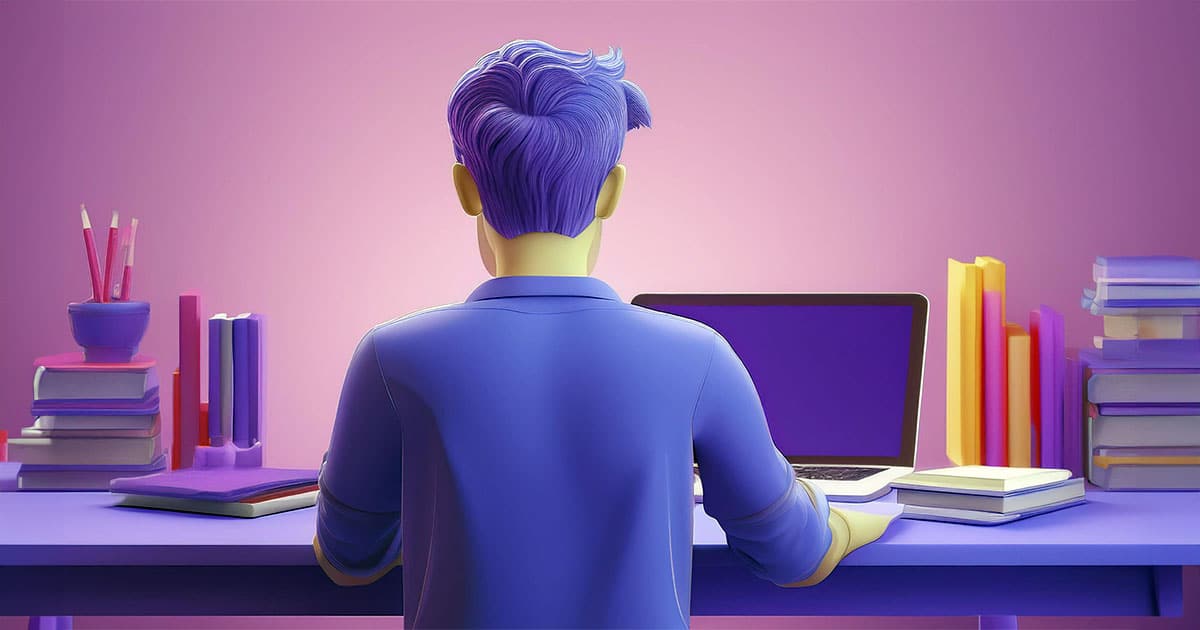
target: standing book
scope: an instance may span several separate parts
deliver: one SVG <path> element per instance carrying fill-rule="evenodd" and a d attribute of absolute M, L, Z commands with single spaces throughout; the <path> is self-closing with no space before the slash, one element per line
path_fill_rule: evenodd
<path fill-rule="evenodd" d="M 976 265 L 949 259 L 948 266 L 947 334 L 947 373 L 946 450 L 951 460 L 959 464 L 977 464 L 981 462 L 982 326 L 982 295 L 983 285 L 982 270 Z"/>

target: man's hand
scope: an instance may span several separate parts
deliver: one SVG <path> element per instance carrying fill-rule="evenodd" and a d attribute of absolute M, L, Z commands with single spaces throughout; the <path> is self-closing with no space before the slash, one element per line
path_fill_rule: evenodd
<path fill-rule="evenodd" d="M 824 580 L 848 554 L 861 547 L 880 538 L 897 515 L 879 515 L 830 507 L 829 525 L 832 533 L 830 546 L 817 569 L 807 578 L 802 581 L 781 585 L 785 587 L 802 587 L 815 585 Z M 804 488 L 815 507 L 817 502 L 812 489 L 802 481 L 798 484 Z"/>
<path fill-rule="evenodd" d="M 388 573 L 391 569 L 402 565 L 402 553 L 398 554 L 396 560 L 373 575 L 366 577 L 360 577 L 348 575 L 339 571 L 329 563 L 320 547 L 317 537 L 313 537 L 313 547 L 320 566 L 329 578 L 336 584 L 344 587 L 368 585 L 378 580 Z"/>

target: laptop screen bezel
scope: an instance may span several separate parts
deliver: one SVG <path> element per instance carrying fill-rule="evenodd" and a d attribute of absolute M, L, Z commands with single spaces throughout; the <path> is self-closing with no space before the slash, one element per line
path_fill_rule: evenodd
<path fill-rule="evenodd" d="M 787 460 L 794 464 L 854 464 L 913 467 L 915 462 L 927 337 L 929 303 L 925 295 L 918 293 L 753 293 L 731 294 L 677 293 L 648 293 L 638 295 L 631 301 L 633 305 L 661 312 L 657 307 L 687 306 L 906 306 L 912 309 L 912 321 L 909 344 L 909 355 L 901 449 L 897 456 L 794 456 L 783 453 Z"/>

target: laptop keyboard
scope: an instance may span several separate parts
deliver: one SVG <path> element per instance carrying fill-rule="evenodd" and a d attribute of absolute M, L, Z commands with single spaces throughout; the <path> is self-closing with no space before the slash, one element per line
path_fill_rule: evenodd
<path fill-rule="evenodd" d="M 886 469 L 885 468 L 873 467 L 816 466 L 798 465 L 792 465 L 797 477 L 806 479 L 844 481 L 855 481 L 863 479 Z"/>

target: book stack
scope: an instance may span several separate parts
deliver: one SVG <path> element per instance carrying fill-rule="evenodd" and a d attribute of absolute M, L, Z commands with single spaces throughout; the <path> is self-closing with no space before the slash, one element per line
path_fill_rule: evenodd
<path fill-rule="evenodd" d="M 1072 478 L 1070 470 L 1021 467 L 1001 467 L 970 465 L 914 472 L 898 479 L 891 484 L 897 491 L 897 503 L 904 505 L 902 518 L 984 525 L 996 525 L 1085 503 L 1084 478 Z"/>
<path fill-rule="evenodd" d="M 22 463 L 18 481 L 20 490 L 105 490 L 113 479 L 152 473 L 165 469 L 166 460 L 160 435 L 159 384 L 154 359 L 136 357 L 129 363 L 87 363 L 80 352 L 38 358 L 35 362 L 32 414 L 35 422 L 21 431 L 21 437 L 9 440 L 9 458 Z"/>
<path fill-rule="evenodd" d="M 1088 480 L 1107 490 L 1200 490 L 1200 263 L 1198 259 L 1170 256 L 1143 256 L 1139 257 L 1098 257 L 1093 267 L 1094 289 L 1085 289 L 1081 304 L 1092 314 L 1103 318 L 1104 335 L 1094 338 L 1095 349 L 1079 353 L 1086 380 L 1087 430 Z"/>
<path fill-rule="evenodd" d="M 947 357 L 947 453 L 953 462 L 963 465 L 1066 467 L 1080 476 L 1083 472 L 1079 423 L 1069 424 L 1064 406 L 1072 399 L 1066 397 L 1074 362 L 1065 352 L 1065 333 L 1062 315 L 1045 304 L 1030 312 L 1027 327 L 1006 320 L 1006 264 L 992 257 L 977 257 L 973 263 L 948 260 Z"/>

